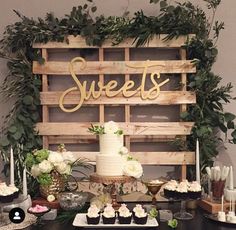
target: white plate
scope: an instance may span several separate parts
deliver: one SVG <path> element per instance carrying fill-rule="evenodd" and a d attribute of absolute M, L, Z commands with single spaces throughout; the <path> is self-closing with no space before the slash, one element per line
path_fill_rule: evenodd
<path fill-rule="evenodd" d="M 156 219 L 154 218 L 150 219 L 149 217 L 145 225 L 139 225 L 133 222 L 133 220 L 132 219 L 131 224 L 119 224 L 118 220 L 117 218 L 115 224 L 103 224 L 102 222 L 102 218 L 100 219 L 100 223 L 97 225 L 91 225 L 87 224 L 86 214 L 82 213 L 78 213 L 80 214 L 77 214 L 73 222 L 73 226 L 80 227 L 92 227 L 101 228 L 108 227 L 106 228 L 113 227 L 111 228 L 116 227 L 122 228 L 123 226 L 124 228 L 131 227 L 137 227 L 135 228 L 142 227 L 157 227 L 158 225 L 158 223 Z"/>

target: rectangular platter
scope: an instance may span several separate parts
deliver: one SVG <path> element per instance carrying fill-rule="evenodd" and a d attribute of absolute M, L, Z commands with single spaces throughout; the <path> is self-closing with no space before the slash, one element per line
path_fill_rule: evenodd
<path fill-rule="evenodd" d="M 102 221 L 102 217 L 99 224 L 97 225 L 91 225 L 87 224 L 86 214 L 82 213 L 78 213 L 75 218 L 73 222 L 73 226 L 77 227 L 92 228 L 111 228 L 109 227 L 116 228 L 132 228 L 153 227 L 157 227 L 158 225 L 158 223 L 156 219 L 154 218 L 148 218 L 147 223 L 144 225 L 139 225 L 133 222 L 133 220 L 132 219 L 131 224 L 119 224 L 118 220 L 117 218 L 115 224 L 103 224 Z"/>

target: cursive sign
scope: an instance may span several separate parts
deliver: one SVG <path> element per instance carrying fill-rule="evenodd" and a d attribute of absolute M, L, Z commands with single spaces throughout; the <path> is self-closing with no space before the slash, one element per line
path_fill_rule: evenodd
<path fill-rule="evenodd" d="M 143 68 L 142 80 L 140 86 L 134 90 L 131 89 L 135 86 L 135 82 L 131 80 L 126 81 L 119 89 L 114 91 L 118 84 L 118 82 L 114 80 L 109 81 L 106 85 L 99 81 L 97 83 L 98 91 L 95 91 L 96 81 L 92 81 L 88 91 L 86 91 L 87 85 L 87 80 L 82 83 L 80 81 L 77 77 L 74 70 L 73 65 L 76 62 L 81 62 L 81 70 L 86 68 L 86 62 L 84 58 L 80 57 L 75 57 L 77 58 L 72 59 L 69 65 L 69 70 L 73 79 L 76 84 L 76 86 L 68 89 L 61 94 L 59 101 L 59 105 L 61 109 L 65 112 L 74 112 L 78 110 L 82 105 L 86 101 L 92 97 L 97 100 L 102 94 L 103 91 L 107 97 L 114 97 L 121 93 L 122 93 L 124 97 L 131 97 L 140 92 L 140 97 L 144 100 L 153 100 L 159 96 L 160 92 L 160 87 L 166 84 L 169 80 L 168 78 L 160 83 L 157 82 L 157 79 L 160 79 L 160 72 L 151 72 L 150 79 L 153 85 L 154 86 L 147 91 L 145 91 L 145 87 L 147 75 L 147 71 L 149 67 L 153 67 L 157 64 L 150 64 L 149 60 L 145 61 L 142 65 L 133 65 L 127 64 L 125 65 L 131 68 Z M 73 108 L 68 109 L 64 107 L 64 99 L 67 95 L 74 91 L 79 91 L 80 97 L 77 105 Z"/>

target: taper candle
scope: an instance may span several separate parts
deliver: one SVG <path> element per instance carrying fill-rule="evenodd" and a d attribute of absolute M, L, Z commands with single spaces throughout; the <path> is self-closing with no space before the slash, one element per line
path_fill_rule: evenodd
<path fill-rule="evenodd" d="M 200 163 L 199 148 L 199 142 L 197 138 L 196 145 L 196 180 L 200 185 Z"/>
<path fill-rule="evenodd" d="M 13 185 L 14 185 L 14 159 L 13 150 L 11 147 L 10 152 L 10 184 Z"/>
<path fill-rule="evenodd" d="M 24 168 L 23 173 L 23 197 L 26 198 L 28 194 L 27 187 L 27 179 L 26 172 L 26 168 Z"/>
<path fill-rule="evenodd" d="M 229 189 L 232 190 L 234 189 L 234 185 L 233 172 L 233 168 L 234 167 L 230 166 L 229 179 Z"/>
<path fill-rule="evenodd" d="M 224 195 L 222 195 L 221 200 L 221 210 L 223 213 L 224 209 L 223 207 L 224 203 Z"/>

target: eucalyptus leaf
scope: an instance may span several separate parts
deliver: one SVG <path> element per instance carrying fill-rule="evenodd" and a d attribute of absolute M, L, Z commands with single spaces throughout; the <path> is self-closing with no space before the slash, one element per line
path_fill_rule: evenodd
<path fill-rule="evenodd" d="M 29 95 L 26 95 L 23 99 L 23 103 L 26 105 L 31 105 L 33 102 L 33 97 Z"/>

